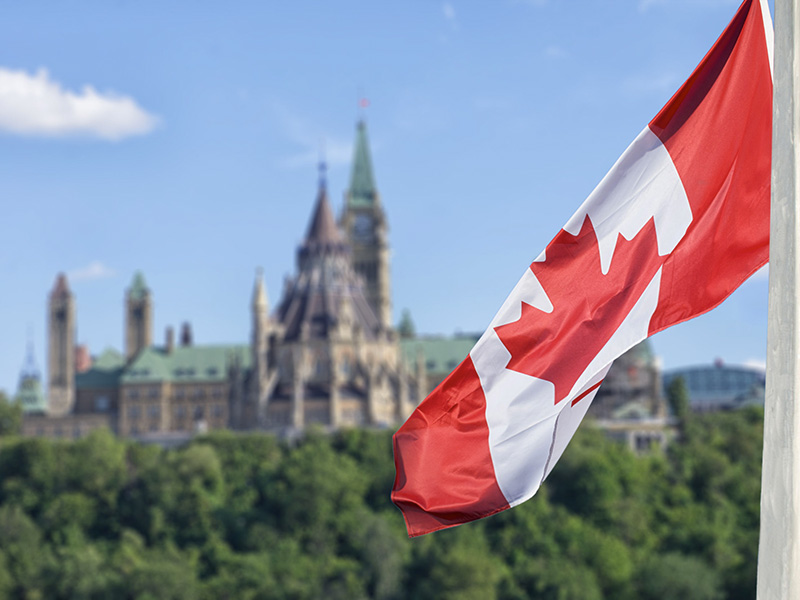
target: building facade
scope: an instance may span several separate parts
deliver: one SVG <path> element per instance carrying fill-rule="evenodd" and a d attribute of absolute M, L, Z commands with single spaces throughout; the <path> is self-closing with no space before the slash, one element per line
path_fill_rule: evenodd
<path fill-rule="evenodd" d="M 752 405 L 764 405 L 766 377 L 764 370 L 752 367 L 728 365 L 719 360 L 711 365 L 700 365 L 670 370 L 664 374 L 664 390 L 676 379 L 682 378 L 686 386 L 691 409 L 698 412 L 706 412 L 722 410 L 733 410 Z"/>
<path fill-rule="evenodd" d="M 123 352 L 109 349 L 92 358 L 86 348 L 76 346 L 75 298 L 65 275 L 58 275 L 48 300 L 47 391 L 30 359 L 22 374 L 17 397 L 25 409 L 22 433 L 33 436 L 80 437 L 97 427 L 107 427 L 122 436 L 163 442 L 214 429 L 263 430 L 291 436 L 312 425 L 327 429 L 368 426 L 385 427 L 404 421 L 417 404 L 467 356 L 479 335 L 417 336 L 407 313 L 396 330 L 392 325 L 389 225 L 375 182 L 365 123 L 358 122 L 350 181 L 338 221 L 331 208 L 324 166 L 320 168 L 318 187 L 306 233 L 297 251 L 294 275 L 287 280 L 276 305 L 271 307 L 260 270 L 255 279 L 250 305 L 251 338 L 235 345 L 196 345 L 190 323 L 183 323 L 177 335 L 168 327 L 161 344 L 153 342 L 153 293 L 142 273 L 136 272 L 124 294 Z M 621 357 L 610 370 L 589 412 L 609 430 L 638 449 L 661 439 L 666 422 L 659 370 L 648 341 Z"/>
<path fill-rule="evenodd" d="M 121 435 L 143 439 L 185 435 L 218 428 L 257 429 L 291 434 L 307 427 L 387 426 L 405 419 L 427 391 L 424 364 L 407 362 L 392 324 L 388 226 L 375 181 L 364 121 L 358 123 L 350 182 L 340 220 L 335 219 L 329 201 L 324 165 L 320 168 L 319 187 L 304 241 L 297 250 L 295 275 L 288 280 L 276 307 L 271 311 L 261 272 L 255 279 L 251 304 L 251 338 L 240 345 L 195 345 L 190 324 L 184 323 L 177 344 L 173 329 L 167 329 L 163 345 L 153 345 L 153 295 L 142 273 L 137 272 L 125 294 L 124 354 L 110 349 L 93 358 L 76 346 L 75 300 L 65 275 L 58 274 L 48 303 L 48 387 L 43 395 L 37 371 L 22 375 L 18 398 L 25 400 L 24 434 L 76 438 L 98 427 L 108 427 Z"/>

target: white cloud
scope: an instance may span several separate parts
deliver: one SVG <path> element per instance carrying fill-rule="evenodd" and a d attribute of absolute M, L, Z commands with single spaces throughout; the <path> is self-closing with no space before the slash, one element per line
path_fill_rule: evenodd
<path fill-rule="evenodd" d="M 322 133 L 322 129 L 311 124 L 310 121 L 290 111 L 281 104 L 273 103 L 272 112 L 291 144 L 295 146 L 296 150 L 279 161 L 280 166 L 288 168 L 297 168 L 317 164 L 322 158 L 330 166 L 335 167 L 348 165 L 352 159 L 353 145 L 351 140 L 341 137 Z"/>
<path fill-rule="evenodd" d="M 456 12 L 454 7 L 450 2 L 445 2 L 442 7 L 443 13 L 445 17 L 448 21 L 454 21 L 456 18 Z"/>
<path fill-rule="evenodd" d="M 116 272 L 99 260 L 95 260 L 84 266 L 68 271 L 67 275 L 70 281 L 87 281 L 107 278 L 115 276 Z"/>
<path fill-rule="evenodd" d="M 29 136 L 52 137 L 90 137 L 116 141 L 130 136 L 150 133 L 158 123 L 158 119 L 143 109 L 130 97 L 110 92 L 101 93 L 88 84 L 78 92 L 64 89 L 59 82 L 52 80 L 46 69 L 39 69 L 35 74 L 0 67 L 0 132 Z"/>

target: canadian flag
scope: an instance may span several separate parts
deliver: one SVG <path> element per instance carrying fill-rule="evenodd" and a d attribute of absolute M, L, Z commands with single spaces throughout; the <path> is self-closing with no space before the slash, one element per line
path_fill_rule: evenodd
<path fill-rule="evenodd" d="M 648 336 L 712 309 L 768 261 L 772 118 L 772 23 L 766 0 L 744 0 L 735 17 L 688 80 L 626 150 L 606 176 L 540 256 L 530 265 L 468 357 L 424 400 L 394 436 L 396 477 L 391 498 L 404 514 L 409 535 L 414 536 L 485 517 L 521 503 L 532 497 L 566 448 L 614 359 Z"/>

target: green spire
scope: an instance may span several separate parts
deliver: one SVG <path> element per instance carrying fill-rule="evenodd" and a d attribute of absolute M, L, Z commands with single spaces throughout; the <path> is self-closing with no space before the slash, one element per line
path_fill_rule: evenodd
<path fill-rule="evenodd" d="M 402 317 L 397 329 L 402 339 L 411 339 L 416 337 L 415 326 L 410 313 L 409 309 L 404 309 L 402 313 Z"/>
<path fill-rule="evenodd" d="M 47 404 L 42 387 L 40 374 L 36 366 L 33 348 L 33 343 L 29 339 L 25 362 L 21 372 L 17 394 L 14 400 L 22 406 L 23 412 L 42 412 L 47 408 Z"/>
<path fill-rule="evenodd" d="M 347 202 L 350 207 L 371 207 L 377 202 L 377 192 L 373 173 L 365 122 L 362 120 L 357 123 L 357 133 L 353 159 L 353 164 Z"/>
<path fill-rule="evenodd" d="M 18 392 L 14 400 L 22 406 L 23 412 L 42 412 L 46 410 L 47 405 L 42 388 L 40 378 L 32 376 L 22 376 L 19 383 Z"/>
<path fill-rule="evenodd" d="M 136 271 L 133 280 L 129 289 L 129 297 L 135 300 L 141 300 L 149 291 L 143 275 L 141 271 Z"/>

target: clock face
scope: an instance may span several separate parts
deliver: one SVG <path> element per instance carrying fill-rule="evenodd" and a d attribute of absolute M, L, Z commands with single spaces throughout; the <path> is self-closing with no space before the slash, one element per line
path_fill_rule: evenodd
<path fill-rule="evenodd" d="M 366 214 L 358 214 L 355 218 L 353 230 L 355 239 L 360 242 L 367 242 L 372 241 L 374 231 L 373 220 L 371 216 Z"/>

